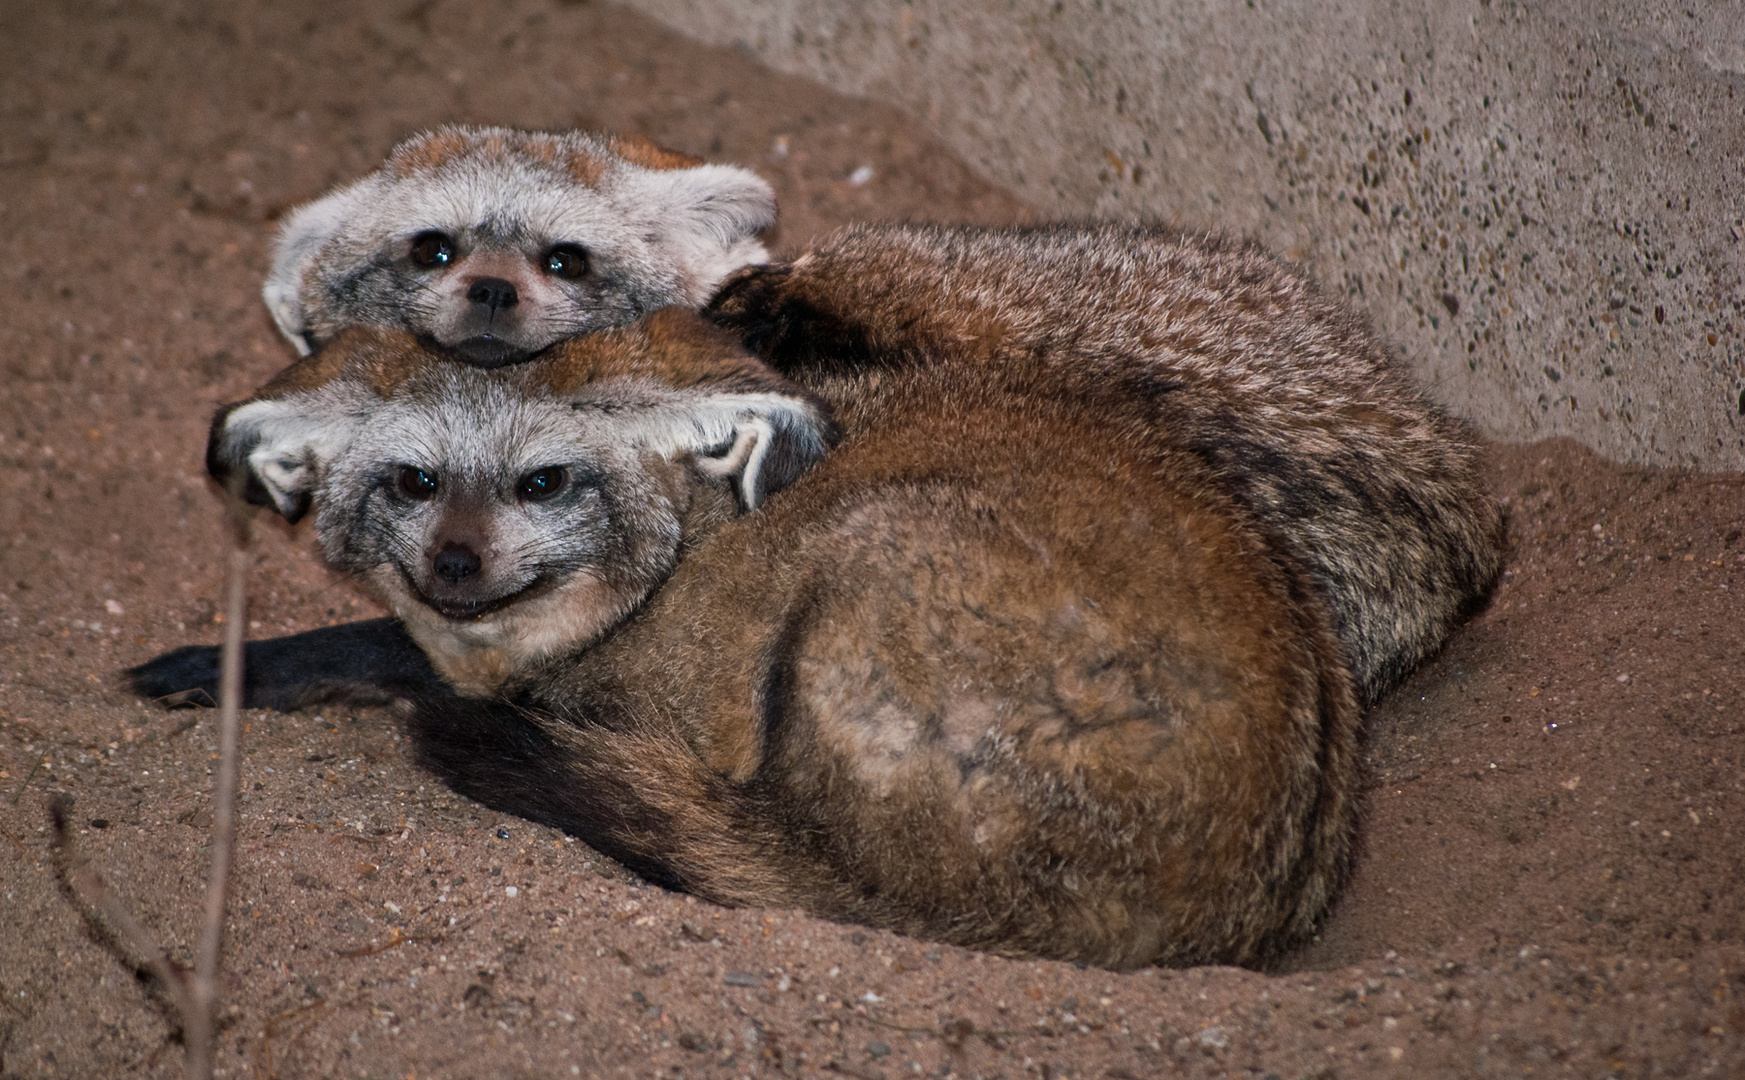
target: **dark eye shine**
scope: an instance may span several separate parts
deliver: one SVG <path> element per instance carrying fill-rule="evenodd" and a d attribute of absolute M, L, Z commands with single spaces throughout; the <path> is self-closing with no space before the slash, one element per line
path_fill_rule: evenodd
<path fill-rule="evenodd" d="M 398 471 L 397 482 L 400 491 L 410 498 L 423 502 L 433 497 L 438 491 L 438 480 L 433 474 L 413 466 L 402 466 Z"/>
<path fill-rule="evenodd" d="M 517 496 L 526 501 L 539 502 L 551 499 L 562 491 L 568 479 L 567 470 L 562 467 L 555 466 L 541 469 L 528 474 L 521 478 L 517 485 Z"/>
<path fill-rule="evenodd" d="M 551 249 L 544 258 L 543 267 L 547 273 L 560 278 L 571 279 L 579 278 L 587 273 L 589 266 L 587 253 L 582 247 L 572 244 L 559 244 Z"/>
<path fill-rule="evenodd" d="M 455 243 L 449 236 L 439 231 L 431 230 L 417 234 L 413 239 L 409 251 L 409 258 L 415 266 L 427 269 L 438 269 L 452 262 L 455 256 Z"/>

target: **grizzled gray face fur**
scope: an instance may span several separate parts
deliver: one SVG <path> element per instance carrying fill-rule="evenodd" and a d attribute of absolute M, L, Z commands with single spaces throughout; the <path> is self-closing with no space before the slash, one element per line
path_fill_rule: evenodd
<path fill-rule="evenodd" d="M 282 228 L 263 296 L 282 330 L 305 355 L 347 325 L 407 330 L 471 363 L 486 367 L 522 360 L 564 338 L 625 324 L 666 305 L 700 306 L 727 272 L 768 258 L 755 233 L 774 222 L 773 192 L 747 169 L 704 164 L 630 137 L 536 134 L 497 128 L 448 127 L 402 142 L 379 171 L 295 211 Z"/>
<path fill-rule="evenodd" d="M 561 403 L 528 400 L 455 371 L 446 392 L 430 403 L 395 401 L 382 406 L 330 469 L 317 502 L 316 529 L 329 562 L 339 569 L 381 580 L 380 585 L 452 619 L 475 619 L 558 585 L 580 572 L 600 576 L 626 569 L 660 572 L 671 546 L 658 540 L 677 529 L 660 494 L 642 490 L 649 480 L 633 453 L 580 438 Z M 612 529 L 613 506 L 628 501 L 654 511 L 646 516 L 653 543 L 641 545 Z M 654 566 L 633 567 L 639 554 Z"/>
<path fill-rule="evenodd" d="M 329 565 L 358 577 L 399 615 L 434 659 L 451 658 L 457 684 L 491 683 L 500 663 L 518 664 L 591 638 L 616 621 L 669 574 L 676 560 L 685 495 L 676 466 L 663 452 L 624 438 L 618 424 L 598 424 L 572 401 L 535 397 L 466 365 L 437 362 L 385 402 L 344 383 L 323 388 L 288 407 L 267 402 L 271 416 L 233 415 L 231 429 L 241 431 L 263 420 L 264 447 L 294 445 L 293 456 L 312 461 L 316 535 Z M 472 670 L 483 656 L 488 670 Z"/>

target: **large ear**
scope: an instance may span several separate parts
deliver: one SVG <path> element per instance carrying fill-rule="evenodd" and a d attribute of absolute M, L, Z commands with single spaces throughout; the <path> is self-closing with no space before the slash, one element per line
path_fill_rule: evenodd
<path fill-rule="evenodd" d="M 774 224 L 776 217 L 775 196 L 770 185 L 748 169 L 720 164 L 704 164 L 689 168 L 652 171 L 646 174 L 645 182 L 670 214 L 669 221 L 707 234 L 722 246 L 729 246 Z"/>
<path fill-rule="evenodd" d="M 695 286 L 696 295 L 686 298 L 690 306 L 701 306 L 721 278 L 743 265 L 766 262 L 769 256 L 755 235 L 776 221 L 775 195 L 769 184 L 747 169 L 727 165 L 707 164 L 689 168 L 642 171 L 636 182 L 667 245 L 675 252 Z"/>
<path fill-rule="evenodd" d="M 792 484 L 825 455 L 841 436 L 826 401 L 806 388 L 783 378 L 743 350 L 731 337 L 688 308 L 673 305 L 631 326 L 611 329 L 563 342 L 527 368 L 524 386 L 531 396 L 567 400 L 587 438 L 640 453 L 651 453 L 671 461 L 688 458 L 705 477 L 732 480 L 743 510 L 755 510 L 771 494 Z"/>
<path fill-rule="evenodd" d="M 251 400 L 222 408 L 215 416 L 209 436 L 206 465 L 210 474 L 227 489 L 241 479 L 245 499 L 252 504 L 270 506 L 292 523 L 305 515 L 324 466 L 347 444 L 363 421 L 363 410 L 343 407 L 331 393 L 305 392 L 282 397 Z"/>
<path fill-rule="evenodd" d="M 772 393 L 724 393 L 706 396 L 691 409 L 689 418 L 696 434 L 692 447 L 698 469 L 709 477 L 732 478 L 743 511 L 756 510 L 768 496 L 791 485 L 823 457 L 839 436 L 835 424 L 821 405 L 809 398 Z"/>
<path fill-rule="evenodd" d="M 277 325 L 302 356 L 309 356 L 315 344 L 310 338 L 302 297 L 305 276 L 323 246 L 344 228 L 358 199 L 358 184 L 354 184 L 296 209 L 281 226 L 275 243 L 272 264 L 261 294 Z"/>

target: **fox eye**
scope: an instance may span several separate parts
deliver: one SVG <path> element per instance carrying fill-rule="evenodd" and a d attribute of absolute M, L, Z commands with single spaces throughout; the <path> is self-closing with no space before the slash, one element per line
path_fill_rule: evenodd
<path fill-rule="evenodd" d="M 521 478 L 517 485 L 517 494 L 523 500 L 536 502 L 548 500 L 563 490 L 567 479 L 567 470 L 562 467 L 554 466 L 535 471 Z"/>
<path fill-rule="evenodd" d="M 422 268 L 433 269 L 445 266 L 454 261 L 455 247 L 452 239 L 441 231 L 430 230 L 418 234 L 412 239 L 409 256 L 414 265 Z"/>
<path fill-rule="evenodd" d="M 438 482 L 435 476 L 424 470 L 411 466 L 402 466 L 398 471 L 397 482 L 400 491 L 409 497 L 421 501 L 427 500 L 435 495 L 438 489 Z"/>
<path fill-rule="evenodd" d="M 551 275 L 567 279 L 576 279 L 586 274 L 589 265 L 587 253 L 582 247 L 572 244 L 559 244 L 551 249 L 546 255 L 543 262 L 543 269 Z"/>

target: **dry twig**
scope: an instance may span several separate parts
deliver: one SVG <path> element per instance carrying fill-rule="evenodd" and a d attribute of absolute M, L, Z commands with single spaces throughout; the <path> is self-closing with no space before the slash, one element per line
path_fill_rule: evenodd
<path fill-rule="evenodd" d="M 202 933 L 192 987 L 193 1013 L 186 1017 L 188 1032 L 188 1075 L 191 1080 L 204 1080 L 212 1075 L 216 1051 L 217 971 L 234 845 L 235 803 L 239 772 L 239 713 L 242 687 L 243 629 L 246 617 L 246 577 L 251 554 L 248 512 L 239 487 L 234 487 L 227 502 L 233 536 L 227 585 L 226 631 L 220 660 L 219 765 L 215 779 L 212 862 L 208 877 Z"/>
<path fill-rule="evenodd" d="M 246 573 L 251 555 L 247 511 L 238 488 L 230 492 L 228 514 L 235 541 L 230 554 L 227 593 L 226 633 L 221 655 L 219 729 L 220 747 L 213 812 L 212 863 L 208 878 L 196 964 L 192 973 L 174 962 L 108 885 L 102 873 L 74 848 L 68 817 L 72 803 L 70 796 L 56 795 L 49 808 L 63 879 L 74 895 L 100 914 L 124 945 L 144 958 L 143 965 L 157 976 L 181 1018 L 187 1054 L 185 1075 L 192 1080 L 211 1080 L 216 1050 L 216 982 L 234 840 L 235 802 L 239 771 L 238 720 L 242 683 L 242 629 L 246 615 Z"/>
<path fill-rule="evenodd" d="M 68 819 L 73 799 L 63 793 L 50 799 L 49 808 L 55 846 L 61 854 L 61 870 L 67 886 L 87 907 L 101 913 L 105 925 L 123 940 L 117 943 L 130 948 L 142 959 L 135 964 L 154 974 L 185 1023 L 191 1004 L 187 970 L 175 963 L 149 933 L 133 916 L 126 904 L 113 892 L 103 874 L 74 846 Z"/>

